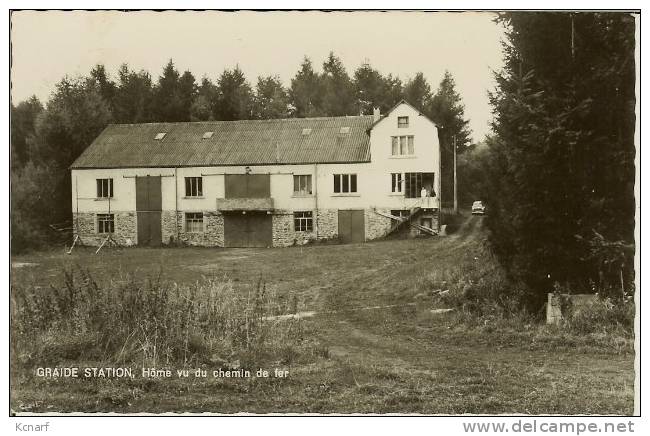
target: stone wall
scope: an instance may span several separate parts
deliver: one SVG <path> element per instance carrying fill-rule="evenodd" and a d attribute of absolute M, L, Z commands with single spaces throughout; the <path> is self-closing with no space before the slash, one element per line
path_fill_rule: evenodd
<path fill-rule="evenodd" d="M 380 238 L 386 236 L 390 230 L 394 221 L 387 217 L 380 215 L 378 212 L 385 214 L 390 214 L 390 209 L 366 209 L 364 214 L 365 216 L 365 228 L 366 240 L 370 240 Z"/>
<path fill-rule="evenodd" d="M 223 215 L 217 212 L 211 211 L 203 211 L 203 227 L 204 231 L 201 233 L 189 233 L 185 231 L 185 212 L 179 211 L 177 215 L 178 231 L 178 243 L 196 246 L 215 247 L 224 247 L 224 222 Z M 176 238 L 176 231 L 172 237 Z M 174 213 L 170 212 L 172 219 Z M 162 234 L 164 238 L 165 233 Z"/>
<path fill-rule="evenodd" d="M 333 239 L 338 238 L 338 209 L 319 209 L 317 214 L 318 222 L 313 225 L 318 226 L 318 239 L 321 240 Z"/>
<path fill-rule="evenodd" d="M 162 243 L 166 245 L 175 243 L 177 240 L 177 233 L 176 229 L 177 223 L 177 214 L 173 211 L 161 211 L 161 221 Z M 182 220 L 182 215 L 178 218 Z"/>
<path fill-rule="evenodd" d="M 316 239 L 316 233 L 313 231 L 309 232 L 305 231 L 295 231 L 294 220 L 294 216 L 292 211 L 277 211 L 272 215 L 273 238 L 273 247 L 285 247 L 295 245 L 301 245 Z M 313 224 L 315 229 L 315 218 Z"/>
<path fill-rule="evenodd" d="M 277 247 L 284 247 L 303 244 L 315 240 L 326 240 L 338 238 L 338 209 L 320 209 L 314 216 L 314 232 L 295 232 L 293 211 L 277 211 L 272 215 L 273 245 Z M 162 243 L 166 245 L 176 243 L 199 246 L 224 247 L 224 219 L 222 213 L 211 211 L 204 211 L 204 231 L 200 233 L 186 233 L 185 228 L 184 212 L 161 211 L 161 221 Z M 137 245 L 137 212 L 114 212 L 115 225 L 114 240 L 122 246 Z M 97 233 L 96 213 L 79 213 L 74 216 L 75 222 L 78 222 L 81 239 L 84 244 L 97 246 L 106 239 L 106 235 Z M 364 213 L 365 227 L 365 240 L 371 240 L 386 236 L 392 225 L 392 219 L 377 214 L 373 209 L 366 209 Z M 420 223 L 420 217 L 432 217 L 433 226 L 436 230 L 438 223 L 438 212 L 424 212 L 414 218 L 414 222 Z M 414 237 L 420 234 L 419 230 L 411 227 L 410 236 Z M 382 213 L 391 214 L 389 209 L 377 209 Z"/>
<path fill-rule="evenodd" d="M 439 213 L 436 209 L 436 211 L 428 212 L 420 212 L 414 217 L 412 222 L 418 224 L 422 224 L 421 221 L 422 218 L 431 218 L 432 224 L 432 229 L 436 230 L 438 229 Z M 410 227 L 410 237 L 426 236 L 430 234 L 425 233 L 414 227 Z"/>
<path fill-rule="evenodd" d="M 101 234 L 97 233 L 97 213 L 73 213 L 73 232 L 77 236 L 77 225 L 82 244 L 93 246 L 99 246 L 106 238 L 108 234 Z M 114 228 L 113 239 L 119 244 L 123 246 L 135 245 L 137 241 L 137 220 L 135 212 L 112 212 L 114 216 Z"/>

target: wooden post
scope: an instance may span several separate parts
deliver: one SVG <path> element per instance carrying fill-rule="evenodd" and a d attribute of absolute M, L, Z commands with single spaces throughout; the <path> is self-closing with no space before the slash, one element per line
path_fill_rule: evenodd
<path fill-rule="evenodd" d="M 438 229 L 439 233 L 441 230 L 442 222 L 441 224 L 442 218 L 442 209 L 443 205 L 442 200 L 442 155 L 441 151 L 442 149 L 442 145 L 440 139 L 440 135 L 438 135 L 438 140 L 439 144 L 438 149 L 439 169 L 438 176 L 438 194 L 437 192 L 438 198 Z"/>
<path fill-rule="evenodd" d="M 454 171 L 453 175 L 454 185 L 454 214 L 458 214 L 458 209 L 457 186 L 457 153 L 456 138 L 454 134 L 453 141 L 453 155 Z"/>

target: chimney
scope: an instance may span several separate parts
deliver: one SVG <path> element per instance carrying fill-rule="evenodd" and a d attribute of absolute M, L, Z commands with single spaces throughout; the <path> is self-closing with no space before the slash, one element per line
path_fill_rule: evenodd
<path fill-rule="evenodd" d="M 380 113 L 380 109 L 379 107 L 375 107 L 373 110 L 373 122 L 377 122 L 380 118 L 381 114 Z"/>

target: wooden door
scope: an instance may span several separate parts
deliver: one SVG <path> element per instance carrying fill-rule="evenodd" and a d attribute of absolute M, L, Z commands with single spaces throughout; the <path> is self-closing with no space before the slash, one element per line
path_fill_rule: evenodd
<path fill-rule="evenodd" d="M 161 189 L 161 178 L 158 176 L 146 176 L 142 177 L 136 177 L 136 202 L 137 224 L 137 241 L 138 245 L 153 246 L 160 246 L 162 242 L 161 221 L 162 200 Z"/>
<path fill-rule="evenodd" d="M 364 210 L 339 210 L 338 215 L 338 220 L 339 240 L 343 243 L 356 243 L 365 241 L 365 233 Z"/>
<path fill-rule="evenodd" d="M 265 213 L 253 213 L 249 212 L 245 214 L 238 213 L 224 214 L 224 245 L 227 247 L 268 247 L 272 246 L 272 216 Z"/>

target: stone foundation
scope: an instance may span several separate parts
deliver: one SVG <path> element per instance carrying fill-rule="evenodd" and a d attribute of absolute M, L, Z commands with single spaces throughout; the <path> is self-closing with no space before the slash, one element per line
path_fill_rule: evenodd
<path fill-rule="evenodd" d="M 73 213 L 73 230 L 75 237 L 77 234 L 77 226 L 81 241 L 84 245 L 99 246 L 106 238 L 109 234 L 103 234 L 97 233 L 97 213 Z M 137 241 L 137 218 L 135 212 L 111 212 L 114 216 L 114 232 L 112 236 L 115 241 L 120 245 L 125 246 L 135 245 Z"/>
<path fill-rule="evenodd" d="M 177 240 L 179 243 L 193 246 L 216 247 L 224 247 L 224 222 L 223 215 L 217 212 L 211 211 L 203 211 L 203 227 L 204 231 L 201 233 L 190 233 L 185 231 L 185 212 L 178 212 L 177 217 L 177 228 L 178 232 L 173 235 L 171 241 Z M 174 212 L 170 212 L 171 216 L 174 217 Z"/>
<path fill-rule="evenodd" d="M 338 209 L 320 209 L 314 213 L 313 232 L 295 232 L 293 211 L 283 210 L 276 210 L 272 216 L 273 246 L 284 247 L 299 245 L 317 240 L 329 240 L 338 238 Z M 204 231 L 200 233 L 189 233 L 185 231 L 185 212 L 161 211 L 161 222 L 162 243 L 166 245 L 181 244 L 210 247 L 224 247 L 224 219 L 221 213 L 213 211 L 203 211 L 204 221 Z M 115 221 L 113 239 L 122 246 L 137 245 L 137 212 L 113 212 Z M 79 233 L 83 243 L 87 245 L 100 245 L 108 235 L 97 233 L 97 213 L 80 213 L 74 215 L 74 224 L 78 223 Z M 392 226 L 392 220 L 377 213 L 372 209 L 364 210 L 365 239 L 370 240 L 386 237 Z M 419 224 L 422 217 L 431 217 L 433 229 L 437 229 L 439 212 L 421 212 L 413 221 Z M 420 235 L 419 229 L 411 228 L 409 232 L 412 237 Z M 377 209 L 381 213 L 390 214 L 390 209 Z"/>
<path fill-rule="evenodd" d="M 295 245 L 302 245 L 316 239 L 316 235 L 314 231 L 311 232 L 295 231 L 294 222 L 294 217 L 293 212 L 286 211 L 284 212 L 276 213 L 272 215 L 273 245 L 275 247 L 285 247 Z M 315 229 L 315 221 L 313 225 Z"/>
<path fill-rule="evenodd" d="M 385 214 L 390 214 L 391 210 L 389 209 L 366 209 L 364 214 L 365 216 L 365 228 L 366 240 L 371 240 L 380 238 L 385 236 L 389 233 L 394 221 L 387 217 L 380 215 L 378 212 Z"/>

